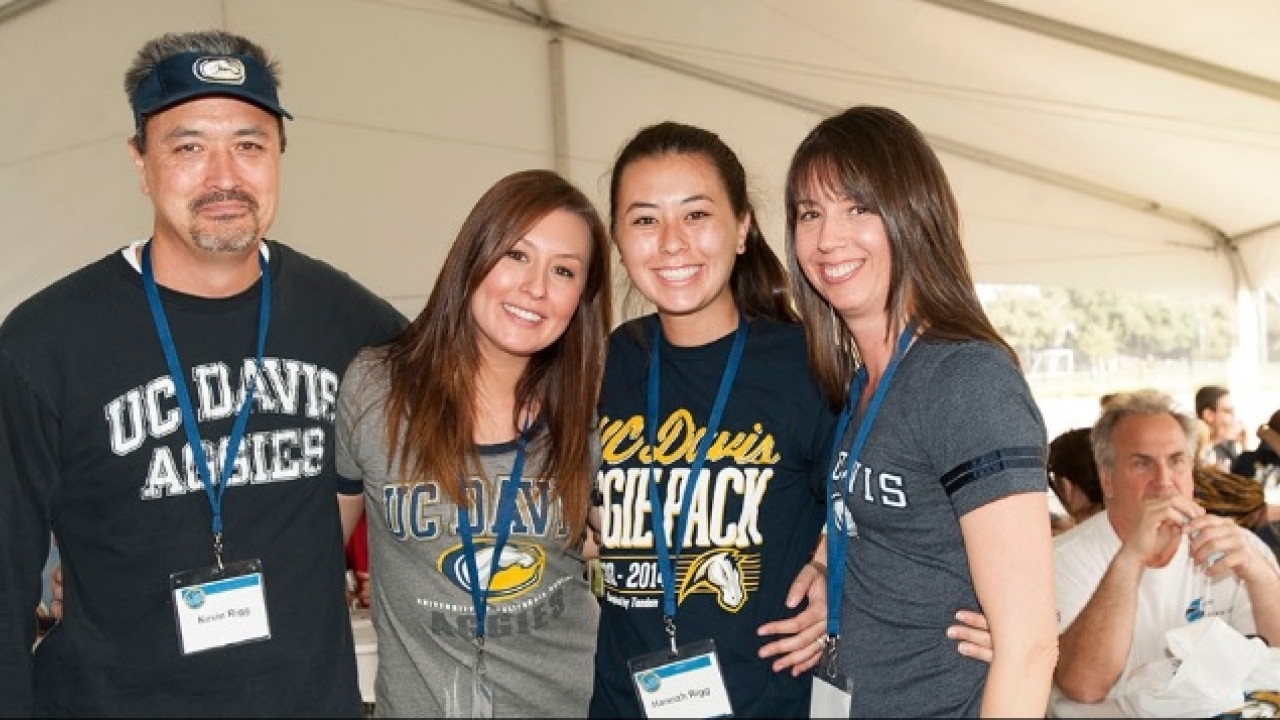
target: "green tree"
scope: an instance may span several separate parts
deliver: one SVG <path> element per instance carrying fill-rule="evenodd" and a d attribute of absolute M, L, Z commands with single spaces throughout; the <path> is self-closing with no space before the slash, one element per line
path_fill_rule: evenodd
<path fill-rule="evenodd" d="M 989 286 L 984 289 L 984 305 L 992 322 L 1007 340 L 1023 355 L 1050 348 L 1073 349 L 1084 364 L 1107 363 L 1120 356 L 1224 360 L 1236 343 L 1232 306 L 1221 300 L 1164 295 L 1042 286 Z"/>
<path fill-rule="evenodd" d="M 1055 301 L 1040 289 L 1032 287 L 1000 288 L 983 305 L 992 323 L 1011 346 L 1024 355 L 1039 349 L 1055 346 L 1065 320 L 1063 303 Z"/>

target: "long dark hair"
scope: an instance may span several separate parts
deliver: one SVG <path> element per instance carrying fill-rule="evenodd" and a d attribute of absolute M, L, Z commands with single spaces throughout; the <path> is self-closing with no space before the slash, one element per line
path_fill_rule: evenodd
<path fill-rule="evenodd" d="M 788 322 L 799 322 L 785 267 L 769 245 L 758 224 L 748 191 L 745 170 L 735 153 L 714 133 L 698 127 L 670 121 L 666 121 L 643 128 L 624 145 L 612 167 L 610 183 L 610 211 L 612 226 L 616 234 L 619 217 L 617 203 L 621 178 L 627 166 L 639 160 L 667 155 L 690 155 L 704 157 L 712 166 L 721 180 L 736 218 L 749 217 L 749 223 L 744 252 L 736 258 L 730 278 L 730 289 L 739 310 L 748 318 L 767 317 Z"/>
<path fill-rule="evenodd" d="M 805 277 L 798 264 L 794 243 L 799 199 L 815 188 L 825 188 L 868 207 L 882 219 L 892 255 L 890 285 L 885 309 L 890 315 L 886 333 L 905 324 L 908 314 L 920 324 L 926 337 L 953 340 L 981 339 L 1000 346 L 1017 363 L 1016 353 L 991 324 L 978 297 L 961 239 L 958 207 L 943 167 L 922 133 L 902 114 L 884 107 L 856 106 L 820 122 L 799 145 L 792 158 L 786 184 L 787 255 L 796 302 L 805 322 L 811 368 L 829 401 L 842 404 L 860 361 L 851 331 Z"/>
<path fill-rule="evenodd" d="M 460 481 L 468 471 L 481 467 L 473 439 L 478 409 L 476 379 L 481 360 L 478 345 L 478 330 L 469 305 L 478 286 L 509 249 L 547 215 L 564 209 L 585 220 L 593 241 L 585 285 L 573 318 L 561 338 L 531 358 L 516 388 L 516 411 L 539 407 L 550 446 L 541 473 L 553 479 L 552 500 L 559 500 L 570 543 L 579 537 L 585 526 L 594 474 L 593 446 L 594 416 L 602 376 L 606 340 L 611 324 L 612 303 L 608 275 L 609 249 L 607 230 L 590 200 L 567 180 L 549 170 L 526 170 L 503 177 L 480 198 L 462 225 L 436 280 L 426 305 L 416 319 L 384 349 L 390 384 L 386 406 L 387 436 L 392 458 L 402 463 L 405 483 L 436 482 L 457 506 L 470 505 Z"/>

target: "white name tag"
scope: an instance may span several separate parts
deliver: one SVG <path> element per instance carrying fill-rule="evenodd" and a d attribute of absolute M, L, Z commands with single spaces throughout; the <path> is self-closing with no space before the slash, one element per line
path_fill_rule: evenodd
<path fill-rule="evenodd" d="M 170 578 L 171 593 L 182 651 L 186 655 L 228 646 L 269 639 L 271 635 L 264 590 L 264 579 L 260 559 L 228 564 L 223 568 L 213 567 L 175 573 Z"/>
<path fill-rule="evenodd" d="M 678 648 L 675 657 L 665 651 L 636 658 L 629 663 L 633 681 L 642 710 L 647 718 L 688 718 L 731 717 L 733 713 L 719 661 L 711 640 L 697 642 Z"/>
<path fill-rule="evenodd" d="M 846 683 L 840 677 L 825 677 L 814 674 L 811 696 L 810 718 L 850 718 L 851 694 Z"/>

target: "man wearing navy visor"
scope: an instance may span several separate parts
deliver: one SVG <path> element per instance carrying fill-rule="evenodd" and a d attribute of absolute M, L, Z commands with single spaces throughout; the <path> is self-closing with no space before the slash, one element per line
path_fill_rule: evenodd
<path fill-rule="evenodd" d="M 154 211 L 153 229 L 43 289 L 16 307 L 0 326 L 0 716 L 359 717 L 363 714 L 350 619 L 345 599 L 345 563 L 335 491 L 333 412 L 340 376 L 358 349 L 390 340 L 406 322 L 399 312 L 342 272 L 267 236 L 277 212 L 287 113 L 278 99 L 279 69 L 260 46 L 236 34 L 213 31 L 163 35 L 143 45 L 124 76 L 134 124 L 127 148 Z M 61 555 L 63 618 L 36 642 L 36 608 L 51 535 Z"/>

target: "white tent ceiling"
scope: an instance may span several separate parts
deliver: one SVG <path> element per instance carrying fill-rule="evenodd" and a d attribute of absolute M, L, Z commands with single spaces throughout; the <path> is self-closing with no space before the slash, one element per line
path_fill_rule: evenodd
<path fill-rule="evenodd" d="M 0 219 L 0 314 L 56 277 L 150 231 L 150 204 L 140 195 L 124 146 L 131 120 L 121 85 L 124 69 L 142 42 L 164 31 L 220 28 L 245 34 L 265 45 L 284 64 L 282 102 L 298 119 L 289 125 L 282 212 L 271 235 L 343 268 L 412 315 L 418 311 L 461 219 L 481 192 L 502 174 L 525 166 L 559 167 L 606 207 L 607 168 L 620 143 L 642 125 L 669 117 L 715 129 L 740 153 L 753 180 L 763 226 L 781 252 L 781 183 L 790 152 L 820 116 L 859 102 L 894 106 L 910 117 L 934 140 L 960 197 L 971 261 L 978 282 L 1048 284 L 1221 295 L 1280 285 L 1280 4 L 1272 0 L 1071 0 L 601 0 L 13 0 L 0 4 Z"/>

